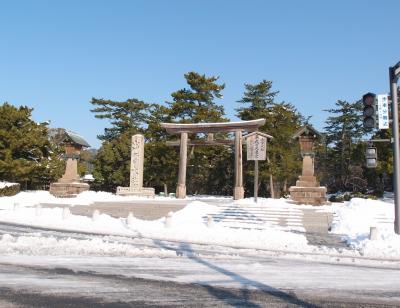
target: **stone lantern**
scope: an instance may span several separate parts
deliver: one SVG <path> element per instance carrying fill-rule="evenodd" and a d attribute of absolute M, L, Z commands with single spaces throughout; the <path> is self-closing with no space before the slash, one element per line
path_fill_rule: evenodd
<path fill-rule="evenodd" d="M 61 129 L 53 131 L 55 132 L 54 136 L 50 136 L 58 143 L 64 146 L 65 152 L 64 156 L 66 160 L 66 167 L 64 175 L 55 183 L 51 183 L 50 188 L 50 193 L 57 197 L 73 197 L 80 193 L 80 192 L 89 190 L 89 184 L 80 181 L 80 178 L 78 172 L 78 162 L 81 150 L 86 147 L 91 147 L 82 137 L 75 133 Z"/>
<path fill-rule="evenodd" d="M 303 159 L 302 174 L 296 182 L 296 186 L 292 186 L 289 190 L 291 199 L 295 202 L 300 204 L 323 205 L 326 201 L 326 187 L 321 187 L 314 174 L 314 159 L 315 155 L 314 150 L 314 142 L 320 137 L 320 133 L 314 129 L 311 125 L 307 124 L 302 127 L 294 134 L 293 138 L 299 140 L 301 154 Z"/>

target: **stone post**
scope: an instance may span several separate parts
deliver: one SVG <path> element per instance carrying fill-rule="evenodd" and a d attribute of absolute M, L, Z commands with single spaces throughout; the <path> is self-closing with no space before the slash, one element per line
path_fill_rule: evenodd
<path fill-rule="evenodd" d="M 117 195 L 136 195 L 141 196 L 154 197 L 155 193 L 154 188 L 143 187 L 144 156 L 144 136 L 140 134 L 137 134 L 131 137 L 131 153 L 130 176 L 130 183 L 129 187 L 117 187 Z"/>
<path fill-rule="evenodd" d="M 244 195 L 243 180 L 242 154 L 242 131 L 238 130 L 236 131 L 235 132 L 235 173 L 234 194 L 234 200 L 236 200 L 243 199 Z"/>
<path fill-rule="evenodd" d="M 130 177 L 130 186 L 131 190 L 140 190 L 143 186 L 143 177 L 144 155 L 144 136 L 140 134 L 137 134 L 131 137 L 131 154 Z"/>
<path fill-rule="evenodd" d="M 176 192 L 176 197 L 180 199 L 182 199 L 186 197 L 186 179 L 187 157 L 187 150 L 188 134 L 187 132 L 183 132 L 181 133 L 180 146 L 180 152 L 179 169 L 178 180 L 178 184 Z"/>

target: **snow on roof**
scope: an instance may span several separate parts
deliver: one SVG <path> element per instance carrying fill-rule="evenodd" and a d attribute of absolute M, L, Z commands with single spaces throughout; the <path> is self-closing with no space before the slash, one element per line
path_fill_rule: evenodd
<path fill-rule="evenodd" d="M 316 135 L 317 137 L 321 135 L 318 131 L 309 124 L 306 124 L 298 130 L 296 132 L 293 136 L 292 138 L 294 139 L 306 134 L 307 135 Z"/>
<path fill-rule="evenodd" d="M 86 147 L 90 147 L 90 146 L 83 138 L 83 137 L 74 132 L 66 130 L 66 135 L 74 142 L 82 146 Z"/>

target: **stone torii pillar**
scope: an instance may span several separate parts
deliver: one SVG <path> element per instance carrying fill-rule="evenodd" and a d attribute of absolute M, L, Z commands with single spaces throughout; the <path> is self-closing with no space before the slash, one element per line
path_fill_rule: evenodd
<path fill-rule="evenodd" d="M 180 144 L 180 157 L 179 164 L 178 183 L 176 193 L 176 197 L 182 199 L 186 197 L 186 180 L 187 158 L 187 150 L 188 134 L 187 132 L 183 132 L 181 133 Z"/>
<path fill-rule="evenodd" d="M 242 131 L 240 130 L 236 130 L 235 133 L 235 173 L 234 194 L 234 200 L 236 200 L 243 199 L 244 195 L 243 178 L 242 149 Z"/>

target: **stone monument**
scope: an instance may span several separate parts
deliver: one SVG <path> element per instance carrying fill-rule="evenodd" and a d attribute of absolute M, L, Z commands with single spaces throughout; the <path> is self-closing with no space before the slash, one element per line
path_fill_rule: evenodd
<path fill-rule="evenodd" d="M 323 205 L 326 201 L 326 187 L 321 187 L 314 174 L 314 160 L 315 154 L 313 148 L 315 140 L 320 136 L 319 132 L 314 129 L 311 125 L 307 124 L 298 130 L 293 137 L 295 139 L 299 139 L 301 153 L 303 160 L 302 174 L 297 182 L 295 186 L 290 187 L 290 196 L 293 201 L 300 204 Z"/>
<path fill-rule="evenodd" d="M 155 192 L 154 188 L 147 188 L 143 187 L 143 177 L 144 155 L 144 136 L 140 134 L 135 134 L 137 135 L 132 136 L 131 143 L 131 153 L 130 176 L 130 187 L 117 187 L 117 195 L 133 195 L 153 197 L 155 196 Z"/>
<path fill-rule="evenodd" d="M 80 136 L 75 133 L 60 129 L 58 131 L 54 130 L 58 136 L 52 139 L 58 139 L 58 142 L 63 145 L 65 149 L 66 167 L 65 172 L 61 179 L 58 180 L 58 182 L 50 184 L 50 193 L 57 197 L 74 197 L 81 192 L 89 190 L 90 186 L 86 183 L 81 182 L 78 173 L 78 162 L 81 151 L 83 147 L 90 147 L 90 145 Z"/>

